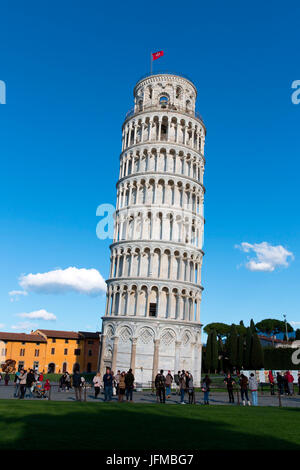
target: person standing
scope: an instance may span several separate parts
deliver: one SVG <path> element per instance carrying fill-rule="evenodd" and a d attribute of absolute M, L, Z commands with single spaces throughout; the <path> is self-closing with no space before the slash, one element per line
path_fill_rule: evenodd
<path fill-rule="evenodd" d="M 69 373 L 67 371 L 65 375 L 65 379 L 66 387 L 67 391 L 69 391 L 71 387 L 71 378 Z"/>
<path fill-rule="evenodd" d="M 123 402 L 124 398 L 125 390 L 126 386 L 125 379 L 125 371 L 122 371 L 122 372 L 119 377 L 118 390 L 118 400 L 119 402 Z"/>
<path fill-rule="evenodd" d="M 253 406 L 257 406 L 258 404 L 258 383 L 253 373 L 250 374 L 249 383 L 249 388 L 251 392 L 252 398 Z"/>
<path fill-rule="evenodd" d="M 15 385 L 15 389 L 14 396 L 16 399 L 19 395 L 20 391 L 20 371 L 17 371 L 15 375 L 14 381 Z"/>
<path fill-rule="evenodd" d="M 202 388 L 203 393 L 204 391 L 204 405 L 209 405 L 209 394 L 210 390 L 211 380 L 209 377 L 209 375 L 206 375 L 203 381 Z"/>
<path fill-rule="evenodd" d="M 268 374 L 269 381 L 271 390 L 271 395 L 274 395 L 275 394 L 274 390 L 275 384 L 274 376 L 273 375 L 272 370 L 270 370 Z"/>
<path fill-rule="evenodd" d="M 287 371 L 286 373 L 286 377 L 288 388 L 288 395 L 291 396 L 293 395 L 293 386 L 294 378 L 290 371 Z"/>
<path fill-rule="evenodd" d="M 248 395 L 248 378 L 243 374 L 241 374 L 240 377 L 239 382 L 241 394 L 241 397 L 243 406 L 245 406 L 245 397 L 248 405 L 250 406 L 251 403 L 250 403 Z"/>
<path fill-rule="evenodd" d="M 10 376 L 8 372 L 6 372 L 4 376 L 4 382 L 5 386 L 8 386 L 10 378 Z"/>
<path fill-rule="evenodd" d="M 75 400 L 81 402 L 82 398 L 81 394 L 82 392 L 82 385 L 81 376 L 78 371 L 77 369 L 76 369 L 73 374 L 73 385 L 75 392 Z"/>
<path fill-rule="evenodd" d="M 166 397 L 169 398 L 171 397 L 171 387 L 173 380 L 173 376 L 171 375 L 171 371 L 169 370 L 166 376 L 165 385 L 166 383 Z"/>
<path fill-rule="evenodd" d="M 225 382 L 227 386 L 227 388 L 229 399 L 229 403 L 234 403 L 234 400 L 233 387 L 235 383 L 235 381 L 231 375 L 232 374 L 228 373 L 224 380 L 224 384 Z"/>
<path fill-rule="evenodd" d="M 116 390 L 116 394 L 119 395 L 119 382 L 121 374 L 120 370 L 118 370 L 116 376 L 115 375 Z"/>
<path fill-rule="evenodd" d="M 51 386 L 49 379 L 46 379 L 44 386 L 44 389 L 45 393 L 44 398 L 48 397 L 47 396 L 47 392 L 49 397 Z"/>
<path fill-rule="evenodd" d="M 20 372 L 20 394 L 19 399 L 24 399 L 26 390 L 27 376 L 27 372 L 24 372 L 26 371 L 22 369 Z"/>
<path fill-rule="evenodd" d="M 29 369 L 27 375 L 26 384 L 26 388 L 28 393 L 27 396 L 29 396 L 31 398 L 33 397 L 32 392 L 32 387 L 35 382 L 35 380 L 34 373 L 32 369 Z"/>
<path fill-rule="evenodd" d="M 156 376 L 155 381 L 155 385 L 157 392 L 158 398 L 159 396 L 160 403 L 165 403 L 165 387 L 166 379 L 164 375 L 163 374 L 163 370 L 161 369 L 159 373 Z"/>
<path fill-rule="evenodd" d="M 94 398 L 97 399 L 98 395 L 99 395 L 101 386 L 101 375 L 99 371 L 95 376 L 94 375 L 93 381 L 95 396 Z"/>
<path fill-rule="evenodd" d="M 276 377 L 278 389 L 280 395 L 283 395 L 284 383 L 283 377 L 280 372 L 277 372 L 277 376 Z"/>
<path fill-rule="evenodd" d="M 181 372 L 179 370 L 178 373 L 174 375 L 174 379 L 176 386 L 175 392 L 176 396 L 178 394 L 179 396 L 180 392 L 180 376 Z"/>
<path fill-rule="evenodd" d="M 187 372 L 186 380 L 187 386 L 188 395 L 189 399 L 189 404 L 193 404 L 195 400 L 194 391 L 193 377 L 191 373 Z"/>
<path fill-rule="evenodd" d="M 184 370 L 182 370 L 182 372 L 180 375 L 179 380 L 180 394 L 181 404 L 185 404 L 184 398 L 187 386 L 186 379 L 186 375 Z"/>
<path fill-rule="evenodd" d="M 113 376 L 111 372 L 111 368 L 107 366 L 106 371 L 106 372 L 103 377 L 104 391 L 104 401 L 110 401 L 112 400 L 113 386 Z"/>
<path fill-rule="evenodd" d="M 125 376 L 125 382 L 126 398 L 127 402 L 129 399 L 132 403 L 133 399 L 133 395 L 134 383 L 135 378 L 132 372 L 132 369 L 130 368 Z"/>

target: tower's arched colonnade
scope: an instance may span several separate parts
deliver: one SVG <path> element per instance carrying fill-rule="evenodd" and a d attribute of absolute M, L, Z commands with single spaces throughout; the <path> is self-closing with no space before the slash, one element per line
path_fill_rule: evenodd
<path fill-rule="evenodd" d="M 195 111 L 197 91 L 192 82 L 182 77 L 169 74 L 150 75 L 139 81 L 134 89 L 134 109 L 127 114 L 122 129 L 122 146 L 115 218 L 114 237 L 111 247 L 111 260 L 110 274 L 107 283 L 107 300 L 102 333 L 99 366 L 102 373 L 108 364 L 114 371 L 132 368 L 138 382 L 146 383 L 154 379 L 158 369 L 171 370 L 173 374 L 182 369 L 192 371 L 195 384 L 199 385 L 201 372 L 201 336 L 200 307 L 202 291 L 201 278 L 204 219 L 203 209 L 204 193 L 203 179 L 205 162 L 204 149 L 206 129 L 201 118 Z"/>

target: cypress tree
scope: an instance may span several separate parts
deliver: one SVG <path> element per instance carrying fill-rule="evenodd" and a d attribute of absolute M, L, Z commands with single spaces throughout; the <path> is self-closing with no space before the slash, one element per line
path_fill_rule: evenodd
<path fill-rule="evenodd" d="M 240 334 L 238 337 L 238 343 L 237 358 L 237 362 L 236 364 L 238 369 L 241 370 L 241 369 L 244 364 L 244 335 Z"/>
<path fill-rule="evenodd" d="M 251 319 L 250 324 L 250 329 L 252 334 L 254 334 L 256 331 L 255 325 L 253 319 Z"/>
<path fill-rule="evenodd" d="M 209 333 L 206 346 L 205 363 L 205 368 L 209 374 L 212 367 L 212 333 Z"/>
<path fill-rule="evenodd" d="M 231 324 L 230 331 L 227 343 L 227 353 L 229 361 L 230 367 L 231 368 L 236 367 L 237 361 L 237 331 L 235 325 Z"/>
<path fill-rule="evenodd" d="M 253 335 L 253 341 L 251 355 L 251 359 L 250 363 L 252 368 L 257 370 L 263 368 L 264 366 L 264 360 L 263 349 L 260 341 L 258 336 L 255 332 Z"/>
<path fill-rule="evenodd" d="M 216 331 L 214 330 L 212 331 L 211 340 L 211 353 L 212 351 L 211 358 L 211 368 L 213 372 L 217 372 L 216 371 L 218 368 L 218 347 Z"/>
<path fill-rule="evenodd" d="M 218 370 L 220 371 L 224 371 L 224 362 L 223 358 L 224 350 L 224 346 L 221 338 L 219 338 L 218 341 Z"/>
<path fill-rule="evenodd" d="M 246 369 L 250 369 L 251 367 L 251 360 L 252 342 L 252 335 L 250 327 L 248 327 L 246 333 L 246 343 L 244 359 L 244 365 Z"/>

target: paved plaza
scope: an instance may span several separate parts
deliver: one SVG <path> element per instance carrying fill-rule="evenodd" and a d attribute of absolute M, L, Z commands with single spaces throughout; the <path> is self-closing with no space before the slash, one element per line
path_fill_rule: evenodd
<path fill-rule="evenodd" d="M 51 400 L 56 401 L 62 401 L 71 402 L 75 401 L 75 394 L 74 389 L 64 392 L 60 391 L 58 385 L 52 385 L 51 392 Z M 150 403 L 157 403 L 157 398 L 155 392 L 153 393 L 150 391 L 147 390 L 143 391 L 134 391 L 133 396 L 133 401 L 137 403 L 149 404 Z M 233 405 L 228 403 L 228 396 L 226 391 L 222 392 L 216 392 L 212 391 L 210 394 L 210 405 L 220 405 L 237 406 L 237 395 L 235 392 L 235 402 Z M 277 394 L 272 396 L 267 392 L 263 393 L 259 392 L 258 399 L 258 406 L 279 406 L 279 399 Z M 300 407 L 300 395 L 289 396 L 281 395 L 281 403 L 283 407 Z M 0 399 L 14 399 L 14 386 L 12 385 L 5 386 L 1 383 L 0 388 Z M 94 397 L 94 392 L 93 388 L 87 388 L 86 393 L 86 401 L 91 402 L 104 402 L 104 393 L 100 394 L 96 400 Z M 171 398 L 166 399 L 166 404 L 180 404 L 180 396 L 172 392 Z M 203 393 L 200 392 L 196 392 L 196 404 L 203 404 Z M 35 401 L 46 401 L 46 399 L 26 397 L 26 400 Z M 113 396 L 112 401 L 117 402 L 118 398 Z M 82 391 L 82 399 L 85 399 L 84 391 Z M 188 404 L 188 397 L 186 394 L 185 401 Z M 249 393 L 250 402 L 251 400 L 251 393 Z M 240 403 L 241 405 L 241 400 L 239 396 Z"/>

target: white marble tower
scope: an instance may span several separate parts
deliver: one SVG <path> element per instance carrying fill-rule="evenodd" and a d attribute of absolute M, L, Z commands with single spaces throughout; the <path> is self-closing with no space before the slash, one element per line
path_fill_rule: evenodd
<path fill-rule="evenodd" d="M 134 107 L 126 116 L 122 130 L 122 146 L 115 218 L 114 240 L 111 246 L 111 263 L 110 276 L 107 282 L 107 303 L 103 323 L 99 363 L 101 373 L 108 364 L 115 371 L 133 369 L 137 381 L 149 385 L 159 369 L 171 370 L 173 374 L 182 369 L 193 372 L 195 384 L 199 385 L 201 372 L 201 325 L 200 321 L 202 251 L 204 223 L 203 210 L 204 188 L 203 184 L 204 164 L 204 147 L 206 130 L 202 120 L 195 110 L 197 91 L 193 83 L 184 77 L 167 73 L 150 75 L 138 81 L 134 89 Z"/>

